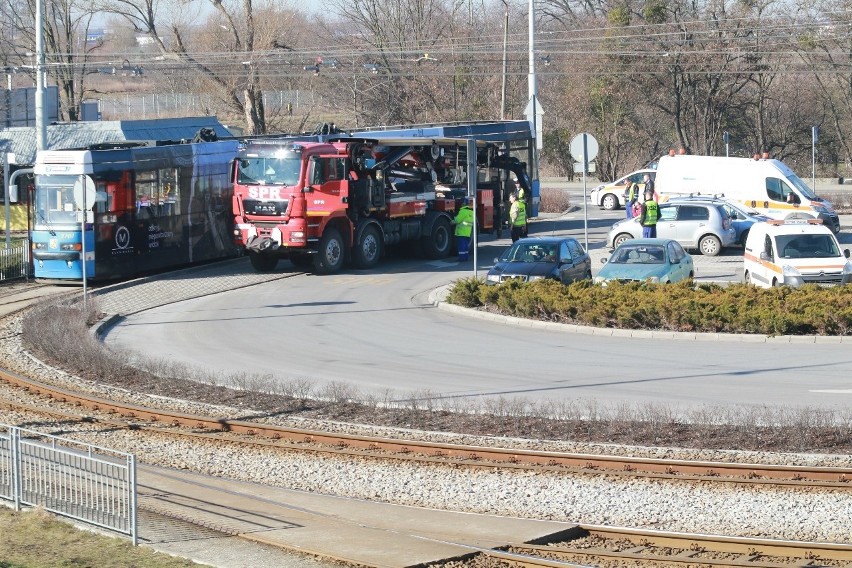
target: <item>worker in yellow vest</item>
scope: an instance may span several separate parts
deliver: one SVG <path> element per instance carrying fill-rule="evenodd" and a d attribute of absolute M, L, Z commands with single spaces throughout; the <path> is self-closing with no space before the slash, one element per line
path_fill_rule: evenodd
<path fill-rule="evenodd" d="M 656 227 L 659 216 L 659 207 L 654 197 L 654 190 L 646 187 L 644 194 L 645 200 L 641 206 L 639 222 L 643 229 L 642 238 L 656 238 L 657 234 Z"/>
<path fill-rule="evenodd" d="M 512 242 L 515 242 L 525 235 L 527 222 L 526 207 L 525 202 L 519 199 L 517 195 L 513 193 L 510 196 L 510 207 L 509 216 L 511 228 L 511 234 Z"/>
<path fill-rule="evenodd" d="M 473 198 L 469 197 L 465 199 L 465 204 L 460 208 L 453 221 L 458 252 L 458 260 L 461 262 L 467 261 L 469 257 L 469 245 L 473 227 L 474 217 L 474 213 L 472 208 Z"/>

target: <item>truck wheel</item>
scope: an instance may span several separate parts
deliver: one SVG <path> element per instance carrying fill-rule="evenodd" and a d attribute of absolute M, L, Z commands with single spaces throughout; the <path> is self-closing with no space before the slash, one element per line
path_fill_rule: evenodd
<path fill-rule="evenodd" d="M 450 223 L 445 217 L 437 218 L 432 227 L 430 235 L 421 239 L 422 250 L 427 259 L 440 259 L 449 256 L 452 245 L 452 234 L 450 230 Z"/>
<path fill-rule="evenodd" d="M 328 274 L 338 272 L 342 267 L 344 262 L 345 252 L 343 240 L 338 230 L 331 228 L 327 228 L 320 240 L 317 254 L 314 257 L 314 268 L 317 273 L 324 274 Z"/>
<path fill-rule="evenodd" d="M 703 255 L 708 256 L 717 256 L 721 251 L 722 248 L 720 239 L 714 235 L 706 235 L 699 240 L 699 248 Z"/>
<path fill-rule="evenodd" d="M 254 269 L 259 272 L 270 272 L 276 268 L 278 261 L 278 257 L 274 255 L 255 252 L 249 252 L 250 261 Z"/>
<path fill-rule="evenodd" d="M 614 194 L 608 193 L 602 199 L 601 204 L 604 210 L 608 210 L 608 211 L 617 209 L 619 206 L 619 200 Z"/>
<path fill-rule="evenodd" d="M 297 267 L 303 268 L 311 266 L 313 262 L 313 260 L 310 255 L 301 253 L 291 253 L 289 258 L 292 264 Z"/>
<path fill-rule="evenodd" d="M 370 226 L 365 228 L 361 235 L 360 241 L 353 251 L 355 266 L 359 268 L 372 268 L 378 263 L 382 255 L 383 243 L 381 236 L 378 230 L 375 226 Z"/>

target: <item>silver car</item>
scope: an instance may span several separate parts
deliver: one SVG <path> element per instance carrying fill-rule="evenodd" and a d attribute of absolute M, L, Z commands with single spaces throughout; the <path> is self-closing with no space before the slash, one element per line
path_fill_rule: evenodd
<path fill-rule="evenodd" d="M 676 202 L 660 204 L 660 217 L 657 223 L 657 238 L 674 239 L 686 249 L 698 249 L 704 256 L 716 256 L 726 247 L 736 243 L 736 232 L 729 214 L 724 205 L 711 199 L 706 200 L 691 200 L 687 203 Z M 621 220 L 614 224 L 607 237 L 607 247 L 614 248 L 627 240 L 642 237 L 642 227 L 637 218 Z"/>

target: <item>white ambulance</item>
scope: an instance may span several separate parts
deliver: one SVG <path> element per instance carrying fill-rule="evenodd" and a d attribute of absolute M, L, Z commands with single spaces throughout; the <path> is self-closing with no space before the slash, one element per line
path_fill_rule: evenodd
<path fill-rule="evenodd" d="M 852 263 L 849 248 L 842 251 L 835 235 L 819 220 L 773 220 L 755 223 L 751 228 L 746 241 L 744 255 L 744 281 L 765 288 L 785 285 L 795 287 L 811 283 L 823 286 L 845 285 L 852 282 Z"/>
<path fill-rule="evenodd" d="M 754 158 L 678 155 L 669 155 L 661 158 L 658 163 L 655 188 L 662 202 L 672 195 L 701 194 L 723 196 L 727 199 L 736 201 L 774 219 L 820 219 L 836 234 L 840 229 L 839 217 L 829 202 L 817 196 L 814 192 L 800 177 L 781 161 L 767 158 Z"/>

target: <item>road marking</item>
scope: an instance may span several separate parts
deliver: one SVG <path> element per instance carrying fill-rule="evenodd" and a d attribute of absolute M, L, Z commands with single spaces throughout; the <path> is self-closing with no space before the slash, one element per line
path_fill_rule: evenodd
<path fill-rule="evenodd" d="M 808 392 L 815 393 L 838 394 L 852 394 L 852 389 L 825 389 L 823 390 L 811 390 Z"/>

